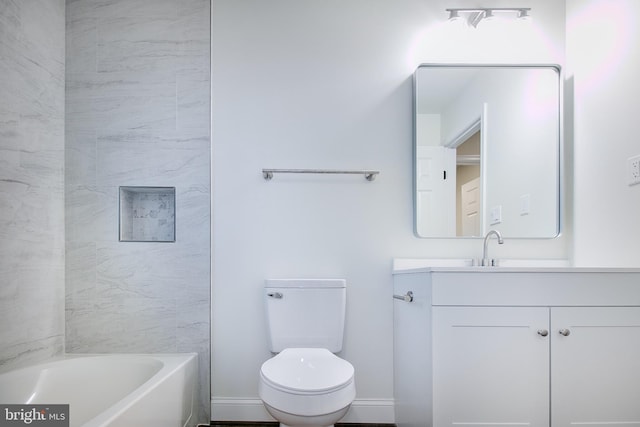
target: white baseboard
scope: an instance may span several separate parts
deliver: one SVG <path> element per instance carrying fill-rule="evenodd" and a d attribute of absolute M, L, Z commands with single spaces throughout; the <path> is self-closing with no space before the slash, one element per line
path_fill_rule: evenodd
<path fill-rule="evenodd" d="M 275 420 L 269 415 L 260 399 L 246 398 L 213 398 L 211 402 L 211 421 L 254 421 L 259 422 Z M 348 413 L 340 422 L 363 423 L 378 423 L 383 424 L 387 423 L 391 424 L 395 422 L 393 399 L 356 399 L 353 403 Z"/>
<path fill-rule="evenodd" d="M 211 421 L 273 421 L 273 419 L 266 410 L 260 399 L 238 398 L 212 398 L 211 403 Z"/>

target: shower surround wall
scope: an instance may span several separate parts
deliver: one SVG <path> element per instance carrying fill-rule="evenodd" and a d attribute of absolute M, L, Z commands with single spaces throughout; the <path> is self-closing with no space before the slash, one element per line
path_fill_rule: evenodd
<path fill-rule="evenodd" d="M 62 353 L 64 342 L 64 138 L 65 7 L 64 0 L 0 0 L 0 361 L 0 370 L 39 361 Z"/>
<path fill-rule="evenodd" d="M 199 422 L 209 422 L 210 214 L 210 119 L 209 108 L 210 44 L 210 0 L 68 0 L 66 11 L 66 277 L 66 350 L 74 353 L 199 352 L 201 399 Z M 118 186 L 175 187 L 176 242 L 118 242 Z"/>

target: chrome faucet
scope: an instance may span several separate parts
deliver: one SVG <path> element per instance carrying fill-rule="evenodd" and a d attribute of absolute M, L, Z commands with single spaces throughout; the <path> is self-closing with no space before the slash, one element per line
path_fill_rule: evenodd
<path fill-rule="evenodd" d="M 495 266 L 495 259 L 489 259 L 487 255 L 488 253 L 488 247 L 489 239 L 491 235 L 495 235 L 498 240 L 498 244 L 504 244 L 503 238 L 500 232 L 496 230 L 489 230 L 485 236 L 484 241 L 483 253 L 481 262 L 481 266 Z"/>

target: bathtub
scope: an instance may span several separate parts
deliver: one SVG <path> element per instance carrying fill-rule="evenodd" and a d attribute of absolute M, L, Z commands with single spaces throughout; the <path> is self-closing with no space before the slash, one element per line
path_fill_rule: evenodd
<path fill-rule="evenodd" d="M 146 355 L 68 355 L 52 361 L 0 374 L 0 404 L 69 404 L 69 415 L 70 427 L 142 427 L 146 426 L 161 427 L 189 426 L 195 423 L 194 406 L 196 402 L 197 353 L 186 354 Z"/>

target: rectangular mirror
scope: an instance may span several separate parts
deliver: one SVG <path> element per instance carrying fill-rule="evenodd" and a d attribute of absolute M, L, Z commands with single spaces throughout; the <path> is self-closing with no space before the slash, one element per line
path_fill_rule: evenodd
<path fill-rule="evenodd" d="M 414 197 L 415 235 L 426 238 L 481 237 L 490 229 L 499 230 L 504 237 L 523 238 L 553 238 L 560 234 L 561 142 L 561 100 L 560 67 L 553 65 L 528 66 L 498 65 L 423 64 L 416 70 L 414 78 Z"/>

